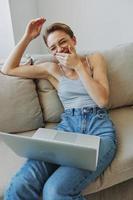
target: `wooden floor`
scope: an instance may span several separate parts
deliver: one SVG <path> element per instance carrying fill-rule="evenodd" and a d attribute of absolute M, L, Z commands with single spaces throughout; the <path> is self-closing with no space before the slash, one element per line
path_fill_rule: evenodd
<path fill-rule="evenodd" d="M 88 200 L 133 200 L 133 179 L 131 179 L 127 181 L 120 184 L 119 184 L 107 189 L 94 194 L 89 195 L 85 198 Z"/>

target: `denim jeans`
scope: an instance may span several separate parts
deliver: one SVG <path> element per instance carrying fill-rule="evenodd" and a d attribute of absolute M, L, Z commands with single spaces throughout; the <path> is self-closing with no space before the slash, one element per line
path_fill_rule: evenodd
<path fill-rule="evenodd" d="M 82 194 L 82 190 L 97 178 L 109 165 L 113 159 L 115 155 L 117 145 L 114 125 L 108 114 L 107 110 L 104 108 L 93 108 L 86 107 L 82 108 L 70 109 L 65 110 L 61 117 L 61 122 L 57 125 L 56 129 L 71 132 L 75 132 L 75 134 L 79 134 L 76 132 L 79 132 L 83 134 L 87 134 L 101 136 L 99 153 L 98 164 L 96 171 L 85 170 L 73 167 L 54 164 L 42 161 L 32 160 L 27 160 L 24 165 L 12 179 L 8 187 L 5 192 L 4 200 L 39 200 L 40 196 L 42 195 L 43 200 L 85 200 Z"/>

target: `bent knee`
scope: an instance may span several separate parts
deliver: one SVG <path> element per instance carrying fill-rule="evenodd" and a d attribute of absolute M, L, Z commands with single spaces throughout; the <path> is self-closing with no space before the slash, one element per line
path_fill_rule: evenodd
<path fill-rule="evenodd" d="M 64 197 L 68 196 L 68 193 L 64 191 L 61 183 L 59 179 L 58 177 L 58 179 L 53 176 L 51 176 L 46 182 L 43 189 L 43 198 L 49 200 L 62 200 Z M 62 177 L 59 178 L 62 179 Z"/>
<path fill-rule="evenodd" d="M 44 186 L 43 191 L 43 199 L 52 200 L 57 200 L 55 199 L 60 200 L 61 200 L 58 189 L 56 188 L 54 184 L 53 185 L 48 182 L 50 181 L 47 181 Z"/>
<path fill-rule="evenodd" d="M 99 152 L 99 162 L 110 162 L 114 157 L 117 149 L 117 145 L 116 144 L 112 138 L 101 138 Z"/>

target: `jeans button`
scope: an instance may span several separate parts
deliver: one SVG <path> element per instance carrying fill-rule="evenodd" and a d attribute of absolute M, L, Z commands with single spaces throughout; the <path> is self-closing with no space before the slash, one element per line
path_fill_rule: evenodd
<path fill-rule="evenodd" d="M 83 109 L 83 112 L 86 113 L 88 111 L 85 109 Z"/>

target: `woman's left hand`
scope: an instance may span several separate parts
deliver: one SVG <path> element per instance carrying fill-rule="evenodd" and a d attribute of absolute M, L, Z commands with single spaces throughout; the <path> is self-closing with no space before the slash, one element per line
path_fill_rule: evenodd
<path fill-rule="evenodd" d="M 77 67 L 82 64 L 81 61 L 80 57 L 78 56 L 74 47 L 69 46 L 68 49 L 69 47 L 69 52 L 71 53 L 56 53 L 55 58 L 56 56 L 56 58 L 59 62 L 60 64 L 71 69 L 75 69 L 76 71 L 76 67 Z"/>

